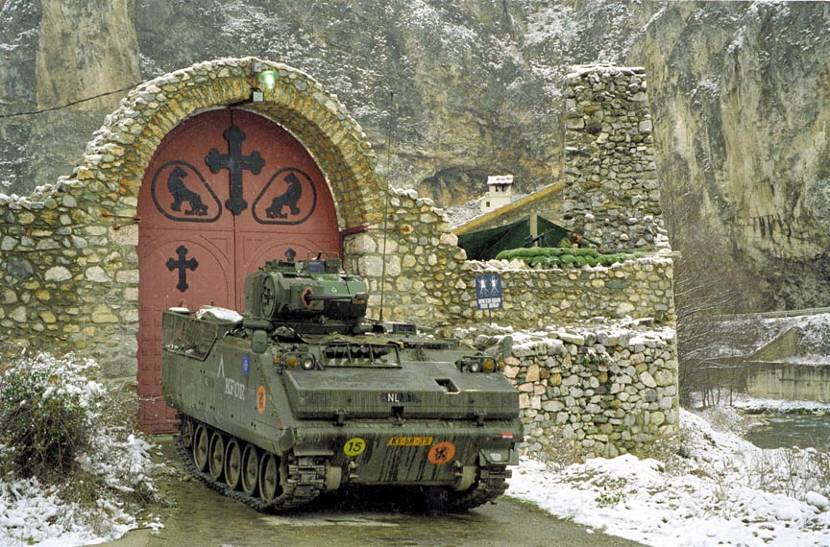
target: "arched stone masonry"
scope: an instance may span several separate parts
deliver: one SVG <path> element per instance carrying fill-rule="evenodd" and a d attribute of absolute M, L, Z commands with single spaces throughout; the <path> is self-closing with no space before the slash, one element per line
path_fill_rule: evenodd
<path fill-rule="evenodd" d="M 159 144 L 166 134 L 187 117 L 205 110 L 243 103 L 246 109 L 262 114 L 286 128 L 305 145 L 325 174 L 339 207 L 341 228 L 349 229 L 379 221 L 384 187 L 374 174 L 374 157 L 365 135 L 338 100 L 325 92 L 313 78 L 286 65 L 249 58 L 200 63 L 141 84 L 126 97 L 119 108 L 109 116 L 87 147 L 84 159 L 72 175 L 79 181 L 89 181 L 88 186 L 101 183 L 115 192 L 102 207 L 110 206 L 118 210 L 119 217 L 135 215 L 135 200 L 146 167 Z M 267 70 L 276 72 L 273 90 L 264 89 L 262 102 L 250 102 L 252 90 L 257 87 L 256 74 Z"/>
<path fill-rule="evenodd" d="M 291 67 L 250 57 L 203 62 L 141 84 L 130 92 L 88 143 L 83 158 L 70 177 L 62 177 L 56 184 L 40 187 L 33 195 L 19 199 L 0 197 L 4 275 L 7 281 L 0 316 L 5 331 L 0 337 L 4 354 L 29 345 L 44 350 L 76 351 L 99 358 L 108 376 L 125 377 L 134 375 L 138 318 L 137 197 L 146 168 L 163 137 L 187 117 L 207 110 L 245 103 L 245 108 L 268 117 L 290 131 L 305 146 L 323 172 L 337 204 L 338 222 L 345 240 L 380 223 L 385 187 L 374 173 L 374 156 L 365 135 L 337 98 L 325 92 L 313 78 Z M 251 102 L 253 89 L 260 88 L 256 74 L 268 70 L 275 75 L 273 89 L 262 88 L 262 101 Z"/>

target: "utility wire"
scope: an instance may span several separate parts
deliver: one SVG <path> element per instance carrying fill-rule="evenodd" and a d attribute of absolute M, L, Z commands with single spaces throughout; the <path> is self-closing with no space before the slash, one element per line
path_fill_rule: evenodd
<path fill-rule="evenodd" d="M 382 322 L 384 318 L 384 306 L 385 284 L 386 272 L 387 230 L 390 186 L 389 181 L 391 174 L 391 149 L 396 130 L 395 124 L 396 118 L 395 96 L 394 91 L 390 91 L 390 99 L 389 114 L 387 125 L 386 172 L 385 176 L 386 184 L 384 195 L 383 230 L 382 257 L 381 287 L 380 296 L 380 309 L 379 320 Z"/>
<path fill-rule="evenodd" d="M 0 114 L 0 119 L 32 115 L 64 109 L 75 105 L 97 99 L 103 97 L 127 91 L 138 85 L 138 83 L 134 83 L 119 89 L 102 93 L 73 101 L 61 105 L 35 110 Z"/>

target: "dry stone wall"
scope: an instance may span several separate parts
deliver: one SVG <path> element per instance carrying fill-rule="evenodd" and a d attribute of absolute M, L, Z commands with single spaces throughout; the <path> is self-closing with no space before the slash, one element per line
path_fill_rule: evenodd
<path fill-rule="evenodd" d="M 384 318 L 447 326 L 475 323 L 491 319 L 499 324 L 521 329 L 535 329 L 550 324 L 581 324 L 599 316 L 611 318 L 649 318 L 670 326 L 675 320 L 673 293 L 673 265 L 671 255 L 665 251 L 606 267 L 536 269 L 520 261 L 466 261 L 464 251 L 457 247 L 457 237 L 452 233 L 442 210 L 434 207 L 431 199 L 418 197 L 414 191 L 392 191 L 386 241 L 387 250 L 384 289 Z M 375 316 L 379 313 L 383 258 L 383 229 L 378 226 L 346 239 L 347 268 L 368 277 Z M 491 313 L 477 308 L 475 288 L 476 274 L 497 273 L 502 277 L 504 292 L 504 307 Z"/>
<path fill-rule="evenodd" d="M 103 189 L 61 181 L 39 199 L 13 199 L 0 195 L 0 275 L 3 279 L 2 302 L 0 309 L 0 346 L 5 354 L 31 346 L 41 350 L 92 352 L 112 376 L 127 375 L 136 368 L 127 362 L 134 359 L 136 348 L 138 281 L 136 254 L 125 249 L 135 235 L 135 226 L 117 230 L 111 221 L 100 216 L 107 192 Z"/>
<path fill-rule="evenodd" d="M 382 223 L 371 226 L 366 231 L 344 238 L 345 268 L 367 277 L 370 290 L 370 313 L 377 318 L 380 314 L 381 292 L 383 287 L 383 307 L 385 319 L 404 320 L 433 325 L 450 321 L 462 311 L 450 301 L 448 294 L 463 289 L 459 274 L 467 254 L 457 246 L 457 238 L 452 232 L 442 209 L 436 208 L 430 198 L 419 198 L 414 190 L 394 190 L 390 191 L 388 218 L 385 232 Z M 384 260 L 384 244 L 386 252 Z"/>
<path fill-rule="evenodd" d="M 564 116 L 565 134 L 565 154 L 563 215 L 567 226 L 595 242 L 606 252 L 633 250 L 645 251 L 668 247 L 661 211 L 646 80 L 643 68 L 601 66 L 578 66 L 568 75 Z"/>
<path fill-rule="evenodd" d="M 677 386 L 678 367 L 674 329 L 668 327 L 650 328 L 642 322 L 607 322 L 583 328 L 549 325 L 545 330 L 531 333 L 516 333 L 513 354 L 505 360 L 504 374 L 519 390 L 522 419 L 525 429 L 525 451 L 537 459 L 562 461 L 567 455 L 613 457 L 623 453 L 647 451 L 657 439 L 678 434 L 679 407 Z M 460 336 L 480 346 L 494 345 L 505 333 L 506 329 L 486 327 L 458 332 Z"/>
<path fill-rule="evenodd" d="M 519 261 L 470 262 L 464 265 L 464 278 L 470 290 L 459 295 L 462 317 L 468 321 L 490 320 L 491 314 L 475 308 L 474 278 L 477 273 L 496 273 L 501 275 L 504 293 L 503 309 L 492 311 L 492 321 L 520 328 L 539 328 L 551 324 L 580 324 L 588 322 L 597 317 L 616 318 L 632 317 L 653 319 L 661 323 L 672 324 L 675 320 L 672 281 L 672 260 L 669 256 L 658 255 L 631 260 L 608 267 L 590 267 L 559 269 L 534 269 Z"/>

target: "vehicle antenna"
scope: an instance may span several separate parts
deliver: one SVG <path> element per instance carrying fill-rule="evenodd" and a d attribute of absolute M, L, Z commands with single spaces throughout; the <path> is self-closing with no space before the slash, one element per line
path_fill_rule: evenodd
<path fill-rule="evenodd" d="M 390 99 L 389 114 L 387 122 L 386 170 L 385 177 L 386 185 L 385 183 L 383 221 L 382 265 L 380 295 L 380 307 L 379 320 L 382 322 L 384 318 L 384 307 L 386 264 L 387 238 L 388 214 L 390 186 L 389 181 L 391 173 L 391 152 L 395 119 L 395 110 L 394 91 L 390 91 Z"/>

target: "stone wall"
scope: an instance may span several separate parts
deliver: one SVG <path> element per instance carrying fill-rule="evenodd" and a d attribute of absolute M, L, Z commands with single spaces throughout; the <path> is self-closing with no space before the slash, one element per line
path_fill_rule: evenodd
<path fill-rule="evenodd" d="M 133 251 L 137 238 L 136 224 L 121 225 L 116 218 L 100 216 L 101 195 L 86 185 L 61 181 L 41 200 L 0 198 L 0 270 L 5 280 L 0 302 L 0 342 L 6 351 L 31 345 L 43 349 L 88 352 L 98 358 L 109 376 L 134 375 L 138 305 L 138 259 Z M 550 324 L 585 323 L 595 316 L 649 318 L 671 325 L 674 319 L 671 257 L 657 255 L 607 267 L 562 269 L 534 269 L 519 261 L 467 262 L 441 211 L 433 206 L 431 200 L 418 198 L 413 191 L 392 191 L 386 242 L 387 251 L 384 290 L 385 319 L 415 321 L 428 327 L 475 323 L 489 318 L 489 314 L 475 307 L 475 275 L 486 272 L 500 273 L 504 283 L 504 309 L 493 311 L 493 321 L 516 328 L 537 328 Z M 344 238 L 345 268 L 368 277 L 373 315 L 378 317 L 383 269 L 383 224 L 375 224 Z"/>
<path fill-rule="evenodd" d="M 577 66 L 567 77 L 565 124 L 565 185 L 563 211 L 566 226 L 596 242 L 605 253 L 629 250 L 651 250 L 668 246 L 663 225 L 652 135 L 652 122 L 649 108 L 644 69 L 602 66 Z"/>
<path fill-rule="evenodd" d="M 412 190 L 392 192 L 387 232 L 386 280 L 384 284 L 384 317 L 436 326 L 470 324 L 490 319 L 491 313 L 476 308 L 475 275 L 485 273 L 498 273 L 502 279 L 504 291 L 504 307 L 492 312 L 492 320 L 506 326 L 535 329 L 550 324 L 581 324 L 599 316 L 614 318 L 650 318 L 662 324 L 673 325 L 675 321 L 673 294 L 673 261 L 666 251 L 606 267 L 597 267 L 536 269 L 520 261 L 466 261 L 464 251 L 456 246 L 458 238 L 450 232 L 443 210 L 434 207 L 430 198 L 419 198 Z M 346 243 L 346 268 L 367 277 L 372 295 L 369 302 L 375 306 L 373 314 L 378 317 L 382 270 L 383 230 L 378 226 L 349 238 Z"/>
<path fill-rule="evenodd" d="M 0 274 L 3 280 L 2 303 L 0 307 L 0 347 L 5 354 L 30 346 L 43 350 L 89 352 L 100 360 L 108 375 L 121 376 L 135 373 L 138 290 L 137 257 L 125 249 L 136 232 L 135 226 L 117 230 L 111 220 L 99 217 L 104 195 L 84 185 L 60 182 L 40 199 L 13 199 L 0 195 Z"/>
<path fill-rule="evenodd" d="M 370 315 L 379 318 L 382 285 L 384 319 L 414 321 L 429 325 L 445 323 L 461 311 L 447 296 L 461 286 L 459 275 L 467 254 L 457 246 L 457 237 L 452 234 L 443 210 L 435 207 L 431 199 L 418 197 L 414 190 L 394 190 L 390 192 L 388 221 L 384 238 L 383 223 L 372 225 L 362 232 L 344 239 L 345 268 L 366 277 L 370 288 Z M 384 239 L 386 247 L 386 269 L 383 265 Z"/>
<path fill-rule="evenodd" d="M 492 319 L 500 324 L 533 329 L 552 324 L 583 324 L 597 317 L 652 319 L 662 324 L 673 325 L 676 320 L 673 295 L 673 263 L 670 256 L 658 255 L 631 260 L 606 267 L 601 266 L 561 269 L 534 269 L 519 261 L 468 262 L 463 269 L 463 276 L 469 290 L 459 296 L 462 308 L 461 317 L 468 322 L 489 319 L 489 313 L 475 308 L 474 278 L 476 273 L 492 272 L 501 275 L 504 292 L 504 309 L 492 311 Z"/>
<path fill-rule="evenodd" d="M 364 134 L 335 97 L 328 95 L 314 79 L 292 67 L 251 58 L 207 61 L 146 82 L 134 89 L 94 134 L 72 175 L 38 189 L 28 197 L 0 195 L 0 276 L 3 281 L 0 310 L 0 353 L 11 353 L 27 346 L 49 351 L 72 351 L 98 358 L 107 377 L 135 376 L 138 322 L 138 238 L 137 197 L 146 166 L 164 136 L 189 115 L 212 108 L 249 101 L 257 72 L 268 68 L 277 72 L 275 88 L 264 90 L 263 102 L 247 103 L 251 110 L 278 121 L 304 143 L 327 177 L 338 208 L 338 224 L 346 231 L 371 225 L 380 219 L 384 185 L 374 176 L 374 156 Z"/>
<path fill-rule="evenodd" d="M 621 453 L 647 451 L 657 439 L 678 433 L 679 406 L 677 385 L 678 367 L 674 329 L 667 327 L 648 329 L 647 325 L 629 322 L 609 322 L 579 329 L 550 325 L 542 332 L 514 334 L 513 355 L 505 360 L 504 374 L 519 390 L 522 419 L 525 429 L 525 451 L 537 459 L 563 461 L 565 452 L 577 456 L 594 456 L 613 457 Z M 486 327 L 459 332 L 460 336 L 476 341 L 478 345 L 493 345 L 507 330 Z"/>
<path fill-rule="evenodd" d="M 305 144 L 326 175 L 337 209 L 346 270 L 366 276 L 371 290 L 370 315 L 379 317 L 381 298 L 385 319 L 411 321 L 449 331 L 459 325 L 474 325 L 491 318 L 475 306 L 475 277 L 482 272 L 498 272 L 504 280 L 504 309 L 493 311 L 492 320 L 507 328 L 536 330 L 554 325 L 591 325 L 596 317 L 642 319 L 670 329 L 675 321 L 672 287 L 672 258 L 667 248 L 611 267 L 536 270 L 521 262 L 471 262 L 458 246 L 443 211 L 412 191 L 388 190 L 389 215 L 383 223 L 386 184 L 374 177 L 374 158 L 365 136 L 343 108 L 310 77 L 289 67 L 248 58 L 205 62 L 146 83 L 134 90 L 94 136 L 74 174 L 25 197 L 0 196 L 0 353 L 10 353 L 27 346 L 46 351 L 72 351 L 98 359 L 108 377 L 135 377 L 139 303 L 137 198 L 144 171 L 161 139 L 191 113 L 248 100 L 257 65 L 278 71 L 276 89 L 266 91 L 263 103 L 248 103 L 252 110 L 279 122 Z M 573 406 L 561 428 L 592 455 L 638 448 L 669 426 L 675 418 L 660 405 L 677 390 L 673 337 L 652 344 L 607 340 L 596 346 L 601 334 L 556 333 L 564 350 L 520 354 L 505 372 L 519 380 L 525 419 L 532 421 L 531 437 L 545 443 L 564 412 L 551 410 L 560 403 Z M 571 176 L 566 191 L 581 219 L 602 218 L 603 234 L 649 235 L 648 227 L 659 227 L 660 217 L 648 221 L 642 200 L 634 200 L 637 176 L 611 177 L 612 170 L 592 172 L 594 163 L 581 163 L 585 177 Z M 662 246 L 657 230 L 642 250 Z M 611 155 L 622 165 L 622 148 Z M 637 71 L 622 71 L 632 80 Z"/>

